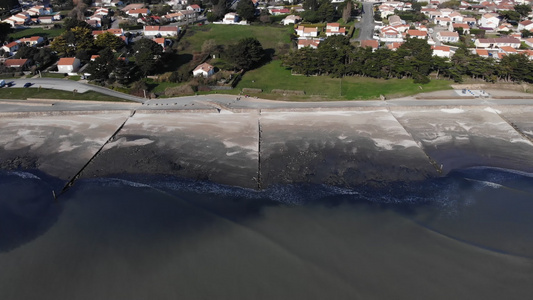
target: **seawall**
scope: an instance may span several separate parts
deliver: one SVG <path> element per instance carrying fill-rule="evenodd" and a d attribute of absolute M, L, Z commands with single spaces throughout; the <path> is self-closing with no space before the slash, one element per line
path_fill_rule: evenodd
<path fill-rule="evenodd" d="M 116 176 L 124 174 L 158 174 L 203 180 L 255 189 L 267 188 L 276 184 L 299 183 L 325 184 L 350 187 L 365 184 L 382 185 L 392 181 L 415 181 L 443 175 L 455 169 L 479 166 L 491 166 L 533 172 L 533 107 L 525 105 L 475 106 L 408 106 L 293 108 L 234 108 L 206 106 L 184 109 L 152 109 L 142 106 L 133 113 L 129 109 L 119 110 L 21 112 L 0 113 L 0 169 L 37 169 L 72 183 L 77 178 Z"/>

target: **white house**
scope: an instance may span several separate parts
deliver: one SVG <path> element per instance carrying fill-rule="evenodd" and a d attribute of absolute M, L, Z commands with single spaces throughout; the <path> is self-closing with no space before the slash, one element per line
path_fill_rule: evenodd
<path fill-rule="evenodd" d="M 394 15 L 394 7 L 390 6 L 386 4 L 383 4 L 379 6 L 378 9 L 380 11 L 380 15 L 382 19 L 386 18 L 390 15 Z"/>
<path fill-rule="evenodd" d="M 33 37 L 26 38 L 22 38 L 17 41 L 20 43 L 22 43 L 27 45 L 28 46 L 34 47 L 44 42 L 44 38 L 40 36 L 31 36 Z"/>
<path fill-rule="evenodd" d="M 338 23 L 327 23 L 326 28 L 326 36 L 339 35 L 345 35 L 346 33 L 346 31 L 344 27 L 340 27 L 340 24 Z"/>
<path fill-rule="evenodd" d="M 30 59 L 8 59 L 6 60 L 5 60 L 4 64 L 6 67 L 20 69 L 26 69 L 29 65 L 31 61 Z"/>
<path fill-rule="evenodd" d="M 321 39 L 299 39 L 298 42 L 298 49 L 300 49 L 306 47 L 310 47 L 316 50 L 321 41 L 319 40 Z"/>
<path fill-rule="evenodd" d="M 299 16 L 294 15 L 290 15 L 288 16 L 282 20 L 282 24 L 284 25 L 295 24 L 301 21 L 303 19 Z"/>
<path fill-rule="evenodd" d="M 2 21 L 2 22 L 9 23 L 12 27 L 16 27 L 18 25 L 23 25 L 27 22 L 31 20 L 30 16 L 28 14 L 24 13 L 19 13 L 17 14 L 12 16 Z"/>
<path fill-rule="evenodd" d="M 521 43 L 518 39 L 511 37 L 505 37 L 501 38 L 496 38 L 480 39 L 476 39 L 475 42 L 475 46 L 481 48 L 498 48 L 504 46 L 509 46 L 515 48 L 515 49 L 520 47 Z"/>
<path fill-rule="evenodd" d="M 446 46 L 433 46 L 432 48 L 433 52 L 433 56 L 435 56 L 449 58 L 451 57 L 451 52 L 450 47 Z"/>
<path fill-rule="evenodd" d="M 126 14 L 131 17 L 135 17 L 136 18 L 140 13 L 142 16 L 146 16 L 150 13 L 149 9 L 145 8 L 140 8 L 138 9 L 132 9 L 127 11 Z"/>
<path fill-rule="evenodd" d="M 225 24 L 235 24 L 239 23 L 239 18 L 238 14 L 234 13 L 226 13 L 224 17 L 222 22 Z"/>
<path fill-rule="evenodd" d="M 211 65 L 207 63 L 203 63 L 199 65 L 193 70 L 193 76 L 195 77 L 199 76 L 208 77 L 214 74 L 214 67 Z"/>
<path fill-rule="evenodd" d="M 3 45 L 1 49 L 5 51 L 5 52 L 10 54 L 11 55 L 18 50 L 20 45 L 19 46 L 19 41 L 14 41 L 5 45 Z"/>
<path fill-rule="evenodd" d="M 201 8 L 200 6 L 196 4 L 194 4 L 187 6 L 186 9 L 187 10 L 193 11 L 199 13 L 201 12 Z"/>
<path fill-rule="evenodd" d="M 520 22 L 518 26 L 518 30 L 520 31 L 525 30 L 531 31 L 533 28 L 533 21 L 529 20 L 525 20 L 525 21 Z"/>
<path fill-rule="evenodd" d="M 442 31 L 436 34 L 437 39 L 442 42 L 454 43 L 459 42 L 459 36 L 458 32 Z"/>
<path fill-rule="evenodd" d="M 533 47 L 533 38 L 528 38 L 523 41 L 530 47 Z"/>
<path fill-rule="evenodd" d="M 38 19 L 40 24 L 52 24 L 53 22 L 53 16 L 39 16 Z"/>
<path fill-rule="evenodd" d="M 179 27 L 175 26 L 144 26 L 143 29 L 143 34 L 146 36 L 158 36 L 156 35 L 165 36 L 178 36 L 179 32 Z"/>
<path fill-rule="evenodd" d="M 296 31 L 296 34 L 301 37 L 318 37 L 318 27 L 312 27 L 298 26 L 295 31 Z"/>
<path fill-rule="evenodd" d="M 409 31 L 408 29 L 406 34 L 410 36 L 411 38 L 426 39 L 427 39 L 428 34 L 427 31 L 423 31 L 414 29 L 410 29 Z"/>
<path fill-rule="evenodd" d="M 470 33 L 470 27 L 468 24 L 464 23 L 452 23 L 448 28 L 449 31 L 455 31 L 459 30 L 460 27 L 465 35 Z"/>
<path fill-rule="evenodd" d="M 488 13 L 486 14 L 484 14 L 479 21 L 479 27 L 493 29 L 493 30 L 499 26 L 500 19 L 495 15 Z"/>
<path fill-rule="evenodd" d="M 402 33 L 396 28 L 392 26 L 386 26 L 380 29 L 379 41 L 383 42 L 403 42 L 404 40 Z"/>
<path fill-rule="evenodd" d="M 78 58 L 70 57 L 68 58 L 61 58 L 58 63 L 58 69 L 59 73 L 70 73 L 78 70 L 80 66 L 80 61 Z"/>

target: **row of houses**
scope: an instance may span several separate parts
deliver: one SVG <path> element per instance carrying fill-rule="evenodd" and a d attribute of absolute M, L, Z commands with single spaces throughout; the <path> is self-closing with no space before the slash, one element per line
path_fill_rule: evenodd
<path fill-rule="evenodd" d="M 13 27 L 22 26 L 30 24 L 50 24 L 56 21 L 61 20 L 61 15 L 57 13 L 53 14 L 49 13 L 40 15 L 34 15 L 30 14 L 28 9 L 28 11 L 21 12 L 11 16 L 6 19 L 2 20 L 2 22 L 10 24 Z"/>
<path fill-rule="evenodd" d="M 40 36 L 31 36 L 33 37 L 23 38 L 19 39 L 4 45 L 1 48 L 4 52 L 10 54 L 8 55 L 12 55 L 23 45 L 34 47 L 38 46 L 44 42 L 44 38 Z"/>

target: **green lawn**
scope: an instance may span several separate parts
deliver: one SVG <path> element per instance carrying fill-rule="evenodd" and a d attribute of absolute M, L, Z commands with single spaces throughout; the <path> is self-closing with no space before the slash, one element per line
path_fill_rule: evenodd
<path fill-rule="evenodd" d="M 53 99 L 79 100 L 102 101 L 129 102 L 129 101 L 123 99 L 110 96 L 91 91 L 83 93 L 76 93 L 58 90 L 48 89 L 40 88 L 42 89 L 34 88 L 1 88 L 0 99 L 25 99 L 30 98 Z"/>
<path fill-rule="evenodd" d="M 146 81 L 150 91 L 157 94 L 164 93 L 166 89 L 166 88 L 171 87 L 179 86 L 180 84 L 181 83 L 163 82 L 158 82 L 152 79 L 147 79 Z"/>
<path fill-rule="evenodd" d="M 179 43 L 190 42 L 190 48 L 185 50 L 200 51 L 202 46 L 203 42 L 210 39 L 214 39 L 218 44 L 225 45 L 233 44 L 246 37 L 256 37 L 260 42 L 264 49 L 275 49 L 279 42 L 286 43 L 290 42 L 289 35 L 294 31 L 292 26 L 283 27 L 261 26 L 219 25 L 215 24 L 208 24 L 210 25 L 190 27 L 185 35 Z"/>
<path fill-rule="evenodd" d="M 62 79 L 66 77 L 64 73 L 53 73 L 43 72 L 45 73 L 41 73 L 41 76 L 45 78 L 58 78 Z"/>
<path fill-rule="evenodd" d="M 258 69 L 247 72 L 239 83 L 237 87 L 239 91 L 243 88 L 258 88 L 263 89 L 263 93 L 259 96 L 266 98 L 309 101 L 310 100 L 352 100 L 379 99 L 380 94 L 389 97 L 395 97 L 412 95 L 422 92 L 429 92 L 438 90 L 451 89 L 450 84 L 453 82 L 445 80 L 433 80 L 429 83 L 424 85 L 416 84 L 410 79 L 391 79 L 387 80 L 362 77 L 343 77 L 341 86 L 341 78 L 333 78 L 326 76 L 310 76 L 310 77 L 295 75 L 291 75 L 291 71 L 281 66 L 281 62 L 276 60 Z M 272 89 L 297 90 L 303 90 L 307 94 L 304 96 L 290 96 L 290 98 L 286 98 L 278 94 L 269 94 Z"/>
<path fill-rule="evenodd" d="M 19 39 L 25 37 L 38 36 L 47 37 L 47 38 L 59 36 L 64 30 L 65 29 L 54 29 L 34 28 L 25 28 L 27 29 L 16 30 L 8 36 L 15 38 L 13 39 Z"/>

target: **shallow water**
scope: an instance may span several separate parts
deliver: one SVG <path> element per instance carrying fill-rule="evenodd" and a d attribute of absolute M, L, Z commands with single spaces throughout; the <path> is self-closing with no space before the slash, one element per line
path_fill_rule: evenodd
<path fill-rule="evenodd" d="M 318 185 L 282 185 L 260 192 L 202 182 L 180 180 L 169 177 L 131 177 L 81 180 L 55 203 L 51 191 L 61 188 L 61 182 L 41 175 L 22 172 L 2 172 L 0 178 L 0 299 L 344 299 L 526 299 L 533 293 L 533 178 L 528 174 L 484 168 L 453 172 L 448 177 L 410 184 L 391 184 L 381 188 L 364 187 L 349 189 Z"/>

